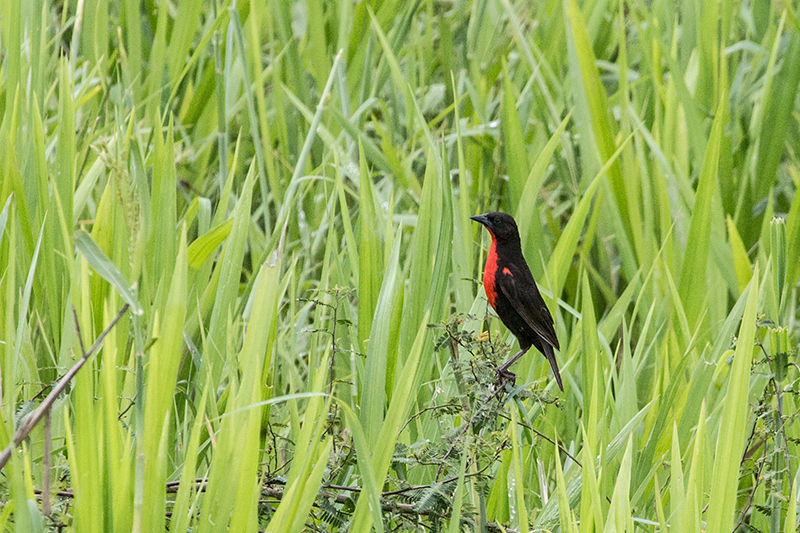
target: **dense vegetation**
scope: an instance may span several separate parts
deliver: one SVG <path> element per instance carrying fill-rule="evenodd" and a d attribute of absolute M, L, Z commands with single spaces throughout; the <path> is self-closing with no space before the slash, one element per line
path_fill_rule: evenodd
<path fill-rule="evenodd" d="M 253 1 L 171 0 L 2 0 L 0 114 L 0 445 L 11 452 L 0 478 L 0 530 L 23 532 L 389 531 L 795 531 L 800 437 L 800 367 L 795 363 L 800 239 L 800 27 L 793 2 L 673 0 L 361 0 Z M 509 211 L 521 226 L 524 252 L 555 319 L 566 392 L 558 391 L 544 358 L 533 350 L 515 365 L 516 387 L 494 391 L 494 367 L 517 344 L 491 312 L 479 282 L 489 238 L 468 216 L 491 210 Z"/>

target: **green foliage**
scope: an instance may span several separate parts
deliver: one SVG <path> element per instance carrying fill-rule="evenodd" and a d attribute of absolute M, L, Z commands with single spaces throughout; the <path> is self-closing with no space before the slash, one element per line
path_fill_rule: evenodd
<path fill-rule="evenodd" d="M 0 531 L 290 531 L 796 531 L 800 464 L 800 378 L 797 329 L 800 250 L 800 31 L 796 8 L 786 2 L 667 0 L 464 0 L 369 1 L 89 0 L 78 2 L 1 0 L 2 77 L 0 81 L 0 408 Z M 544 358 L 533 350 L 515 363 L 516 384 L 498 391 L 496 367 L 518 347 L 491 312 L 479 282 L 487 247 L 485 232 L 468 217 L 491 210 L 509 211 L 520 223 L 522 247 L 555 320 L 565 392 L 558 391 Z M 64 375 L 69 385 L 29 435 L 28 423 Z"/>

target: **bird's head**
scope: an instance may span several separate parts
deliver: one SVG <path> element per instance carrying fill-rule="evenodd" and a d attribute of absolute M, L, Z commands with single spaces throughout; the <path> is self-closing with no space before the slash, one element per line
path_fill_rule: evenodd
<path fill-rule="evenodd" d="M 491 212 L 484 214 L 470 217 L 471 219 L 484 225 L 498 242 L 504 242 L 519 241 L 519 234 L 515 220 L 510 215 L 500 212 Z"/>

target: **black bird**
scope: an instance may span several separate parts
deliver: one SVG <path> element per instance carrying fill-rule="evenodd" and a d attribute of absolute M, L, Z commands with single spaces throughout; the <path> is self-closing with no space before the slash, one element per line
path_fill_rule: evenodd
<path fill-rule="evenodd" d="M 554 329 L 552 317 L 540 294 L 535 281 L 522 253 L 519 234 L 515 220 L 510 215 L 500 212 L 492 212 L 470 218 L 483 224 L 491 234 L 492 240 L 484 271 L 483 282 L 488 301 L 506 326 L 519 341 L 520 351 L 503 363 L 498 370 L 501 380 L 514 381 L 514 374 L 507 369 L 534 345 L 546 358 L 554 374 L 559 387 L 563 392 L 563 386 L 553 349 L 560 349 L 559 342 Z"/>

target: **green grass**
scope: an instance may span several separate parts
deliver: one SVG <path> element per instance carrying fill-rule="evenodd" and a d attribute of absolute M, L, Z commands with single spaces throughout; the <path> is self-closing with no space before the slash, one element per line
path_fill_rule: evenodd
<path fill-rule="evenodd" d="M 20 532 L 309 531 L 796 531 L 800 397 L 797 320 L 800 249 L 800 23 L 794 3 L 684 0 L 265 1 L 138 0 L 69 2 L 0 0 L 0 377 L 0 447 L 12 451 L 0 477 L 0 530 Z M 492 396 L 493 368 L 517 343 L 491 312 L 479 282 L 489 239 L 468 217 L 491 210 L 509 211 L 520 223 L 523 249 L 555 320 L 565 392 L 557 390 L 544 357 L 530 352 L 514 366 L 518 388 L 502 403 Z M 106 338 L 27 438 L 11 441 L 60 380 L 102 334 Z M 108 327 L 125 304 L 129 308 L 116 326 Z"/>

